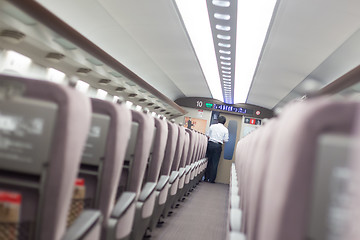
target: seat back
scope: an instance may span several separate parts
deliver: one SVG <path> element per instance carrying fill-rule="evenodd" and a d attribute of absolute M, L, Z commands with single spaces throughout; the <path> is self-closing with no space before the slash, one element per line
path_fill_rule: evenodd
<path fill-rule="evenodd" d="M 175 152 L 174 159 L 171 169 L 171 171 L 178 171 L 180 163 L 182 153 L 184 145 L 185 137 L 185 128 L 182 126 L 178 126 L 178 130 L 179 134 L 178 135 L 178 139 L 176 148 Z"/>
<path fill-rule="evenodd" d="M 193 131 L 189 129 L 185 129 L 189 135 L 189 153 L 187 157 L 186 164 L 186 165 L 190 165 L 192 162 L 192 161 L 194 154 L 195 142 L 194 131 Z"/>
<path fill-rule="evenodd" d="M 118 190 L 118 197 L 123 190 L 136 193 L 137 197 L 139 196 L 141 189 L 150 152 L 152 145 L 154 133 L 155 124 L 154 119 L 147 111 L 142 112 L 131 110 L 132 120 L 132 129 L 126 155 L 121 179 L 120 183 L 120 187 Z"/>
<path fill-rule="evenodd" d="M 167 124 L 168 131 L 168 135 L 166 143 L 165 153 L 163 163 L 161 167 L 160 174 L 161 175 L 169 176 L 174 159 L 177 144 L 178 140 L 179 131 L 177 125 L 168 121 Z"/>
<path fill-rule="evenodd" d="M 59 239 L 65 234 L 67 214 L 72 196 L 74 184 L 90 124 L 91 113 L 90 100 L 74 89 L 48 82 L 0 75 L 0 132 L 1 136 L 0 159 L 0 189 L 15 192 L 21 195 L 22 202 L 19 220 L 19 237 L 31 239 Z"/>
<path fill-rule="evenodd" d="M 168 128 L 166 120 L 165 121 L 162 117 L 160 118 L 154 118 L 156 131 L 154 138 L 153 145 L 151 160 L 148 167 L 147 176 L 145 177 L 145 181 L 150 182 L 157 182 L 157 181 L 159 177 L 161 166 L 163 162 L 165 153 L 166 142 L 168 137 Z"/>
<path fill-rule="evenodd" d="M 100 209 L 104 219 L 108 219 L 115 202 L 116 190 L 118 186 L 127 146 L 130 135 L 131 123 L 131 111 L 123 104 L 115 104 L 110 102 L 97 99 L 91 99 L 93 115 L 92 116 L 91 126 L 86 145 L 83 155 L 79 172 L 79 177 L 85 180 L 86 192 L 86 199 L 89 203 L 88 207 Z M 102 222 L 106 224 L 106 220 Z"/>
<path fill-rule="evenodd" d="M 185 132 L 185 138 L 182 154 L 180 164 L 180 168 L 184 168 L 186 166 L 186 162 L 189 152 L 189 136 L 188 132 Z"/>
<path fill-rule="evenodd" d="M 256 147 L 257 149 L 253 158 L 254 163 L 251 172 L 252 181 L 251 188 L 249 192 L 249 203 L 248 226 L 248 232 L 247 236 L 251 239 L 257 239 L 258 224 L 259 220 L 259 215 L 261 211 L 260 202 L 261 198 L 262 199 L 264 180 L 266 177 L 268 165 L 270 161 L 269 155 L 271 154 L 272 148 L 272 140 L 277 130 L 277 120 L 273 119 L 264 126 Z"/>
<path fill-rule="evenodd" d="M 196 132 L 194 132 L 194 153 L 192 161 L 192 163 L 196 162 L 198 160 L 199 146 L 199 134 Z"/>
<path fill-rule="evenodd" d="M 360 210 L 359 206 L 360 196 L 359 186 L 360 182 L 360 163 L 359 159 L 360 149 L 360 127 L 359 123 L 360 117 L 360 108 L 358 108 L 357 113 L 357 124 L 354 128 L 353 141 L 351 148 L 350 157 L 350 161 L 348 165 L 348 171 L 342 172 L 342 174 L 337 174 L 341 177 L 337 184 L 337 188 L 335 194 L 340 194 L 334 199 L 332 209 L 342 214 L 336 221 L 330 222 L 337 227 L 340 226 L 340 228 L 333 228 L 338 231 L 332 231 L 328 239 L 332 240 L 336 239 L 351 240 L 355 240 L 360 239 L 360 232 L 358 224 L 360 220 Z M 348 182 L 344 192 L 344 181 Z"/>
<path fill-rule="evenodd" d="M 306 238 L 306 232 L 309 216 L 311 189 L 313 182 L 314 165 L 316 156 L 316 150 L 318 138 L 321 134 L 332 133 L 350 133 L 354 120 L 357 104 L 352 102 L 335 101 L 324 97 L 293 104 L 284 110 L 279 120 L 279 130 L 273 140 L 273 148 L 270 158 L 271 158 L 265 182 L 263 198 L 261 203 L 262 209 L 260 216 L 260 227 L 258 239 L 281 240 L 289 239 L 298 240 Z M 336 108 L 336 114 L 333 113 Z"/>

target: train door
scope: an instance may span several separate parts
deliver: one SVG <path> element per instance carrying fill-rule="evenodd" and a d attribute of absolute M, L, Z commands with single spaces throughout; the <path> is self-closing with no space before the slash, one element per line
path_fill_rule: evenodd
<path fill-rule="evenodd" d="M 230 114 L 222 113 L 219 115 L 225 116 L 227 120 L 225 124 L 229 131 L 229 142 L 224 144 L 218 167 L 216 180 L 215 181 L 219 183 L 229 184 L 230 178 L 230 173 L 231 165 L 234 161 L 235 155 L 234 153 L 236 148 L 236 145 L 240 138 L 241 129 L 242 129 L 243 116 L 236 115 Z"/>

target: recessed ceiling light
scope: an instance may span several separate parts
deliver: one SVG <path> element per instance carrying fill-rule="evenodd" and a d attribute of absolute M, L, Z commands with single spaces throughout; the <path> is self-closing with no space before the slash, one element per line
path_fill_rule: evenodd
<path fill-rule="evenodd" d="M 219 39 L 226 40 L 230 40 L 231 38 L 231 36 L 227 35 L 217 34 L 217 38 Z"/>
<path fill-rule="evenodd" d="M 231 54 L 231 51 L 221 50 L 219 50 L 219 53 L 224 54 L 229 54 L 227 55 Z"/>
<path fill-rule="evenodd" d="M 231 81 L 231 78 L 223 78 L 224 81 Z"/>
<path fill-rule="evenodd" d="M 215 13 L 214 16 L 216 19 L 223 20 L 229 20 L 230 19 L 230 15 L 229 14 L 225 14 Z"/>
<path fill-rule="evenodd" d="M 226 31 L 230 31 L 231 29 L 231 27 L 226 25 L 220 25 L 218 24 L 215 26 L 217 30 Z"/>
<path fill-rule="evenodd" d="M 218 43 L 218 46 L 221 47 L 230 48 L 231 46 L 231 44 L 223 43 L 219 42 L 221 43 Z"/>
<path fill-rule="evenodd" d="M 230 70 L 231 70 L 231 67 L 229 67 L 221 66 L 221 69 Z"/>
<path fill-rule="evenodd" d="M 231 78 L 231 75 L 227 75 L 223 74 L 222 76 L 226 78 Z"/>
<path fill-rule="evenodd" d="M 220 56 L 220 59 L 225 60 L 231 60 L 231 57 Z"/>
<path fill-rule="evenodd" d="M 231 72 L 230 71 L 226 71 L 222 70 L 222 73 L 227 74 L 231 74 Z"/>
<path fill-rule="evenodd" d="M 230 65 L 232 64 L 229 62 L 225 62 L 221 61 L 220 63 L 223 65 L 231 66 Z"/>
<path fill-rule="evenodd" d="M 230 5 L 230 1 L 217 0 L 213 0 L 212 3 L 214 5 L 220 7 L 229 7 Z"/>

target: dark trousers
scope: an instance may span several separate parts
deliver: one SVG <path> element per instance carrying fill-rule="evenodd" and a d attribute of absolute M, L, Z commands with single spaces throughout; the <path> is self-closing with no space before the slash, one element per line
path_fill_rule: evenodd
<path fill-rule="evenodd" d="M 216 143 L 209 141 L 208 144 L 206 154 L 207 159 L 208 157 L 208 163 L 205 175 L 205 181 L 209 180 L 209 182 L 215 182 L 217 171 L 218 165 L 222 150 L 222 145 L 218 143 Z"/>

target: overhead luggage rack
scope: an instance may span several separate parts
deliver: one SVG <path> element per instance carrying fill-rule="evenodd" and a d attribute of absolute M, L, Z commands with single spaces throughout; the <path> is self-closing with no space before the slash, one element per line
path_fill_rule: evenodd
<path fill-rule="evenodd" d="M 152 111 L 160 114 L 162 109 L 167 109 L 165 115 L 169 118 L 180 116 L 186 113 L 186 111 L 119 62 L 94 44 L 35 1 L 11 1 L 1 0 L 0 3 L 0 30 L 4 34 L 0 34 L 0 48 L 7 50 L 13 50 L 22 54 L 32 59 L 35 63 L 48 68 L 53 68 L 66 74 L 66 80 L 73 79 L 78 79 L 87 83 L 92 87 L 96 89 L 101 89 L 107 92 L 113 96 L 121 97 L 125 100 L 135 101 L 140 106 L 149 108 Z"/>

